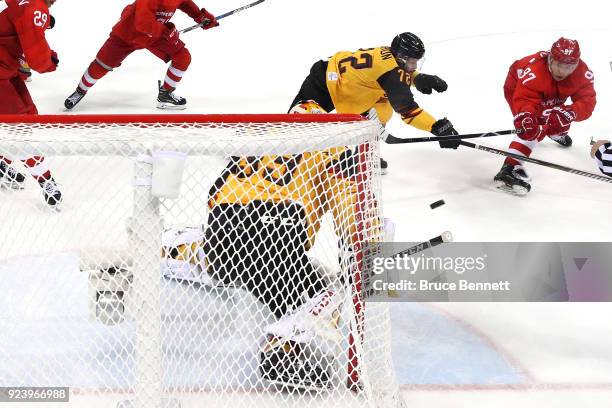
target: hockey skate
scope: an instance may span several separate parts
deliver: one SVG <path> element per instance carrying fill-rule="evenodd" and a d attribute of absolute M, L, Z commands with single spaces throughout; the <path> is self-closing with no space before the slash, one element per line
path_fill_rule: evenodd
<path fill-rule="evenodd" d="M 4 161 L 0 160 L 0 187 L 13 189 L 14 190 L 20 190 L 24 188 L 25 178 L 23 174 L 18 172 L 15 168 L 7 164 Z"/>
<path fill-rule="evenodd" d="M 523 167 L 520 165 L 513 166 L 509 164 L 504 163 L 501 169 L 494 178 L 497 188 L 504 191 L 520 196 L 524 196 L 531 190 L 531 186 L 529 183 L 530 179 Z"/>
<path fill-rule="evenodd" d="M 171 91 L 164 88 L 161 81 L 158 81 L 158 86 L 159 90 L 157 100 L 157 108 L 161 109 L 178 110 L 182 110 L 186 109 L 186 104 L 187 102 L 185 98 L 176 95 Z"/>
<path fill-rule="evenodd" d="M 77 87 L 77 89 L 65 100 L 64 105 L 66 109 L 70 110 L 80 102 L 86 94 L 87 93 L 81 90 L 81 89 Z"/>
<path fill-rule="evenodd" d="M 387 161 L 382 158 L 380 158 L 380 162 L 381 174 L 383 175 L 387 174 L 388 170 L 387 172 L 388 165 Z"/>
<path fill-rule="evenodd" d="M 57 184 L 53 178 L 51 178 L 43 181 L 39 181 L 43 194 L 45 201 L 49 206 L 55 209 L 60 209 L 58 207 L 62 200 L 62 196 L 61 192 L 58 188 Z"/>
<path fill-rule="evenodd" d="M 299 344 L 293 341 L 284 341 L 274 336 L 269 336 L 266 344 L 260 355 L 260 361 L 259 370 L 262 378 L 280 386 L 305 390 L 317 390 L 326 389 L 331 387 L 331 382 L 329 373 L 320 365 L 318 361 L 314 364 L 307 359 Z M 322 362 L 327 360 L 323 359 Z"/>
<path fill-rule="evenodd" d="M 548 137 L 560 145 L 564 147 L 571 147 L 573 142 L 571 138 L 568 134 L 564 133 L 565 134 L 551 135 Z"/>

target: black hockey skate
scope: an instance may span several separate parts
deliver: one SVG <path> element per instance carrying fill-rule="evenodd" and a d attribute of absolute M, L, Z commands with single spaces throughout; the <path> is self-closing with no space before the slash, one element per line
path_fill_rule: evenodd
<path fill-rule="evenodd" d="M 62 196 L 61 192 L 58 188 L 57 184 L 53 178 L 51 178 L 43 181 L 39 181 L 40 186 L 41 186 L 44 198 L 47 204 L 52 208 L 57 209 L 62 200 Z"/>
<path fill-rule="evenodd" d="M 4 187 L 16 190 L 20 190 L 24 188 L 25 180 L 25 176 L 21 173 L 20 173 L 13 167 L 9 165 L 4 161 L 0 160 L 0 187 Z"/>
<path fill-rule="evenodd" d="M 286 341 L 282 342 L 276 338 L 268 341 L 266 348 L 261 352 L 259 370 L 262 378 L 280 386 L 305 390 L 317 390 L 326 389 L 331 387 L 330 377 L 327 371 L 318 365 L 315 366 L 306 359 L 298 344 L 293 341 Z"/>
<path fill-rule="evenodd" d="M 81 90 L 81 89 L 77 87 L 77 89 L 65 100 L 64 104 L 65 108 L 69 110 L 73 108 L 81 101 L 86 94 L 87 93 Z"/>
<path fill-rule="evenodd" d="M 571 147 L 573 142 L 571 138 L 568 134 L 560 134 L 558 135 L 550 135 L 549 138 L 556 142 L 560 145 L 564 147 Z"/>
<path fill-rule="evenodd" d="M 380 158 L 380 162 L 381 174 L 383 175 L 387 174 L 387 171 L 388 165 L 387 161 L 382 158 Z"/>
<path fill-rule="evenodd" d="M 161 81 L 158 81 L 158 85 L 159 89 L 157 100 L 157 108 L 161 109 L 178 110 L 182 110 L 186 109 L 186 104 L 187 102 L 185 98 L 175 95 L 172 91 L 166 90 L 163 86 Z"/>
<path fill-rule="evenodd" d="M 494 182 L 496 183 L 498 189 L 520 196 L 524 196 L 531 190 L 531 186 L 529 183 L 530 179 L 523 167 L 519 165 L 515 166 L 504 163 L 501 169 L 494 178 Z"/>

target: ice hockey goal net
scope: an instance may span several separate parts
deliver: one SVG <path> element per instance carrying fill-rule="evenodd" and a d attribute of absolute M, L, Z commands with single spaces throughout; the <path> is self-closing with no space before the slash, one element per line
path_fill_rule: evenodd
<path fill-rule="evenodd" d="M 387 307 L 380 303 L 365 303 L 360 291 L 364 245 L 383 240 L 378 135 L 375 125 L 354 115 L 65 115 L 59 116 L 3 117 L 0 124 L 0 157 L 26 178 L 18 182 L 5 172 L 0 181 L 0 386 L 70 387 L 70 401 L 74 406 L 197 407 L 214 406 L 402 406 L 390 358 L 390 329 Z M 30 157 L 43 157 L 62 195 L 59 206 L 47 205 L 40 185 L 21 160 Z M 295 347 L 301 366 L 285 374 L 282 364 L 263 375 L 262 353 L 273 338 L 285 348 Z M 317 311 L 310 309 L 300 315 L 301 307 L 322 293 L 334 293 L 335 306 L 314 302 L 315 308 L 325 309 L 332 319 L 317 319 Z M 280 334 L 269 330 L 282 319 Z"/>

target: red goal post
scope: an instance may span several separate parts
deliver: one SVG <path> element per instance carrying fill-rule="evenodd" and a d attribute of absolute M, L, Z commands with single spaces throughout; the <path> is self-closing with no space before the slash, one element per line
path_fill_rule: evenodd
<path fill-rule="evenodd" d="M 8 362 L 0 377 L 12 383 L 0 386 L 50 384 L 74 387 L 86 399 L 112 395 L 113 403 L 129 399 L 134 406 L 157 406 L 163 401 L 219 401 L 245 391 L 273 398 L 275 388 L 259 378 L 248 357 L 256 354 L 263 334 L 260 320 L 272 320 L 271 312 L 238 288 L 223 286 L 211 293 L 207 287 L 160 277 L 161 238 L 166 232 L 200 224 L 205 232 L 209 213 L 209 193 L 232 158 L 295 157 L 326 152 L 337 159 L 355 189 L 354 216 L 343 216 L 336 198 L 329 200 L 325 209 L 313 208 L 321 216 L 308 253 L 331 286 L 344 295 L 339 330 L 343 338 L 331 346 L 338 371 L 333 373 L 333 386 L 324 391 L 332 399 L 354 406 L 402 406 L 390 359 L 390 331 L 388 311 L 383 303 L 365 306 L 361 297 L 362 246 L 382 240 L 382 214 L 379 159 L 379 139 L 377 127 L 359 115 L 238 114 L 234 115 L 112 115 L 22 115 L 0 116 L 0 156 L 6 157 L 19 172 L 28 173 L 19 160 L 30 155 L 43 156 L 64 195 L 60 211 L 46 209 L 36 185 L 28 178 L 23 188 L 0 190 L 0 232 L 5 238 L 0 246 L 0 267 L 6 270 L 14 292 L 3 316 L 0 331 L 9 345 L 21 344 L 26 353 L 17 372 L 11 366 L 18 363 L 11 349 L 2 348 L 0 359 Z M 178 197 L 155 196 L 156 152 L 176 152 L 185 158 Z M 272 177 L 276 195 L 291 189 L 292 198 L 300 202 L 309 200 L 316 190 L 301 189 L 273 177 L 278 168 L 266 168 L 261 177 Z M 100 290 L 100 274 L 110 267 L 125 274 L 120 278 L 105 276 L 105 290 Z M 44 370 L 35 368 L 42 357 L 38 341 L 49 345 Z M 291 391 L 291 397 L 312 406 L 316 400 L 298 391 Z M 72 345 L 68 364 L 64 353 L 52 350 L 64 343 Z M 77 375 L 88 367 L 96 381 L 85 381 Z M 111 293 L 111 309 L 99 302 L 105 292 Z M 271 406 L 284 406 L 285 401 L 272 399 Z M 27 296 L 33 286 L 40 298 Z M 203 354 L 212 360 L 204 365 L 199 359 Z M 47 310 L 34 319 L 32 310 Z M 353 241 L 351 249 L 337 242 Z M 314 167 L 304 174 L 315 175 Z"/>

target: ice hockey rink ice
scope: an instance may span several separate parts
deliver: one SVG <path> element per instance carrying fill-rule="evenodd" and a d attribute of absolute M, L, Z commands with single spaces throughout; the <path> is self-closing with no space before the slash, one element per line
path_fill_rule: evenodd
<path fill-rule="evenodd" d="M 604 1 L 511 2 L 473 1 L 454 2 L 437 0 L 422 3 L 390 1 L 312 1 L 267 0 L 264 4 L 221 21 L 221 27 L 205 32 L 195 31 L 183 36 L 194 61 L 176 93 L 188 98 L 188 113 L 284 113 L 313 62 L 339 50 L 388 44 L 394 35 L 405 30 L 420 34 L 428 47 L 423 72 L 440 75 L 450 84 L 446 94 L 416 95 L 417 101 L 436 117 L 447 116 L 461 133 L 507 129 L 513 124 L 501 90 L 509 65 L 517 58 L 548 47 L 561 35 L 580 40 L 583 58 L 595 74 L 598 104 L 592 119 L 572 126 L 573 147 L 565 151 L 549 140 L 539 144 L 532 156 L 592 172 L 599 172 L 588 154 L 590 138 L 612 138 L 609 114 L 612 110 L 611 25 Z M 438 304 L 404 303 L 392 305 L 393 356 L 399 382 L 408 407 L 612 407 L 612 306 L 608 303 L 534 304 L 454 303 Z M 609 213 L 612 196 L 611 185 L 533 165 L 526 166 L 533 179 L 531 194 L 519 199 L 494 190 L 490 181 L 502 163 L 501 157 L 464 148 L 454 151 L 441 150 L 431 143 L 382 147 L 382 155 L 389 163 L 389 173 L 383 179 L 383 212 L 397 223 L 396 241 L 422 241 L 449 229 L 457 241 L 610 241 Z M 35 76 L 29 86 L 41 113 L 63 113 L 63 100 L 71 93 L 127 1 L 59 0 L 51 10 L 58 24 L 47 36 L 61 60 L 57 73 Z M 97 83 L 74 113 L 153 113 L 158 81 L 164 74 L 163 64 L 144 51 L 130 56 L 121 67 Z M 62 311 L 52 307 L 61 296 L 75 298 L 72 313 L 82 313 L 88 300 L 76 293 L 64 293 L 62 284 L 77 275 L 54 275 L 53 264 L 43 273 L 46 291 L 34 294 L 56 320 L 50 331 L 62 328 Z M 6 216 L 20 216 L 26 221 L 47 216 L 39 193 L 31 184 L 18 200 L 40 200 L 40 207 L 27 214 L 6 214 L 1 208 L 6 196 L 0 193 L 0 224 Z M 16 297 L 28 291 L 22 280 L 2 273 L 8 265 L 0 265 L 0 290 Z M 30 347 L 43 347 L 51 355 L 76 353 L 74 345 L 62 343 L 39 345 L 34 337 L 22 345 L 22 354 Z M 242 5 L 241 1 L 198 1 L 217 14 Z M 404 126 L 395 118 L 388 129 L 396 136 L 416 137 L 420 132 Z M 1 362 L 0 380 L 19 372 L 18 361 Z M 484 144 L 506 149 L 509 140 L 502 137 L 483 140 Z M 179 29 L 192 23 L 178 11 L 174 20 Z M 447 205 L 432 211 L 428 204 L 442 198 Z M 74 402 L 90 405 L 86 395 L 75 395 Z M 86 191 L 73 195 L 75 200 L 86 200 Z M 41 271 L 23 271 L 39 280 Z M 93 175 L 108 180 L 114 176 L 110 173 Z M 68 174 L 56 174 L 60 183 Z M 70 207 L 60 217 L 70 217 Z"/>

